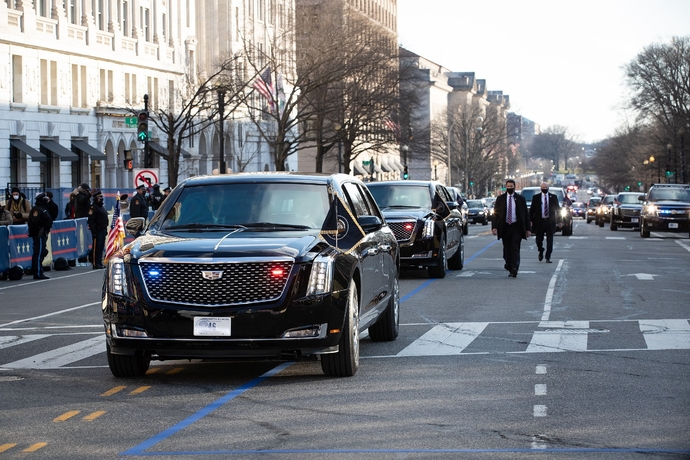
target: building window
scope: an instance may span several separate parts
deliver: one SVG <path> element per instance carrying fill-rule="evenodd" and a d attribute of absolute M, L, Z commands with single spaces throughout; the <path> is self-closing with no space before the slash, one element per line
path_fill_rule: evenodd
<path fill-rule="evenodd" d="M 145 41 L 149 42 L 151 41 L 150 32 L 150 14 L 149 9 L 145 8 L 141 8 L 141 22 L 143 30 L 143 33 Z"/>
<path fill-rule="evenodd" d="M 23 73 L 22 56 L 16 55 L 12 55 L 12 101 L 16 103 L 23 103 Z"/>
<path fill-rule="evenodd" d="M 122 3 L 121 29 L 124 36 L 129 37 L 131 32 L 130 33 L 129 18 L 129 2 L 125 0 Z"/>
<path fill-rule="evenodd" d="M 40 103 L 44 105 L 50 105 L 57 106 L 57 87 L 58 83 L 57 72 L 57 61 L 40 60 L 40 72 L 41 86 Z"/>

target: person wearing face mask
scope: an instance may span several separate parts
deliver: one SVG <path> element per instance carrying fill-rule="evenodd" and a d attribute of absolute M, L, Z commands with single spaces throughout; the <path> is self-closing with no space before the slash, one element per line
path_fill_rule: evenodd
<path fill-rule="evenodd" d="M 108 214 L 104 207 L 104 196 L 100 190 L 96 189 L 93 193 L 93 203 L 89 209 L 87 222 L 93 238 L 93 242 L 91 255 L 93 270 L 105 268 L 102 262 L 103 258 L 108 227 Z"/>
<path fill-rule="evenodd" d="M 494 214 L 492 222 L 492 234 L 502 241 L 503 247 L 504 268 L 509 271 L 509 276 L 514 278 L 517 277 L 520 264 L 520 255 L 521 239 L 527 239 L 531 234 L 531 227 L 525 198 L 521 195 L 515 193 L 515 180 L 509 179 L 505 183 L 506 192 L 498 197 L 495 202 L 494 209 Z"/>
<path fill-rule="evenodd" d="M 14 186 L 11 190 L 12 198 L 7 207 L 11 214 L 13 219 L 13 225 L 18 225 L 27 223 L 30 211 L 31 211 L 31 205 L 28 200 L 22 196 L 19 188 Z"/>
<path fill-rule="evenodd" d="M 32 270 L 33 278 L 38 280 L 49 279 L 43 272 L 43 262 L 48 253 L 47 244 L 48 236 L 53 224 L 53 220 L 50 216 L 46 208 L 49 199 L 45 193 L 38 193 L 35 200 L 35 205 L 30 211 L 30 215 L 28 219 L 28 236 L 32 238 L 33 242 Z"/>
<path fill-rule="evenodd" d="M 543 244 L 544 236 L 546 236 L 546 253 L 545 255 L 546 263 L 551 263 L 551 256 L 553 249 L 553 238 L 556 228 L 560 208 L 557 196 L 549 192 L 549 185 L 545 182 L 541 184 L 541 193 L 533 196 L 530 209 L 530 220 L 536 236 L 536 243 L 538 250 L 538 261 L 544 260 L 544 249 Z"/>

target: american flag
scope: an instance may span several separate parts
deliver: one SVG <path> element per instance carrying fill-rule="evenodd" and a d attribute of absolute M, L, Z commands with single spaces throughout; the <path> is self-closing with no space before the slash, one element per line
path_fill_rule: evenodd
<path fill-rule="evenodd" d="M 113 254 L 123 247 L 125 234 L 120 205 L 120 195 L 118 191 L 117 198 L 110 229 L 108 235 L 106 247 L 106 253 L 104 261 L 106 262 Z"/>
<path fill-rule="evenodd" d="M 275 107 L 274 94 L 274 90 L 272 85 L 271 70 L 269 65 L 259 76 L 253 83 L 252 86 L 254 88 L 263 96 L 267 99 L 269 106 L 269 111 L 274 112 Z"/>
<path fill-rule="evenodd" d="M 394 121 L 389 117 L 384 118 L 384 123 L 387 128 L 394 133 L 396 140 L 399 140 L 400 138 L 401 133 L 400 129 L 400 125 Z"/>

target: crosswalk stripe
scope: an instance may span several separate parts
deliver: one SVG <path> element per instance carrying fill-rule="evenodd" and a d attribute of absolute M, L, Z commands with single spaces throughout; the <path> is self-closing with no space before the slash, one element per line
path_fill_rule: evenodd
<path fill-rule="evenodd" d="M 20 369 L 49 369 L 58 368 L 83 359 L 96 355 L 105 351 L 105 337 L 100 335 L 90 339 L 42 353 L 20 360 L 0 366 L 1 368 Z"/>
<path fill-rule="evenodd" d="M 640 320 L 639 325 L 649 350 L 679 349 L 690 349 L 690 323 L 686 320 L 668 319 L 666 320 Z"/>
<path fill-rule="evenodd" d="M 51 336 L 48 334 L 33 334 L 35 335 L 11 336 L 0 336 L 0 349 L 2 349 L 26 343 L 46 337 Z"/>
<path fill-rule="evenodd" d="M 489 323 L 487 322 L 475 322 L 471 323 L 443 323 L 435 326 L 428 332 L 397 354 L 397 356 L 442 355 L 454 355 L 459 354 L 482 333 Z"/>
<path fill-rule="evenodd" d="M 527 348 L 526 352 L 553 352 L 576 351 L 586 351 L 589 325 L 589 321 L 568 321 L 564 322 L 552 321 L 542 321 L 538 326 L 552 329 L 535 331 Z"/>

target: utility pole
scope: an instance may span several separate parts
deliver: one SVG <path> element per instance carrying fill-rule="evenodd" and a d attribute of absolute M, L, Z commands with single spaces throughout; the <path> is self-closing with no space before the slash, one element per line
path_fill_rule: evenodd
<path fill-rule="evenodd" d="M 147 131 L 144 144 L 145 168 L 153 168 L 153 163 L 152 158 L 150 153 L 149 142 L 149 136 Z M 149 97 L 147 93 L 143 96 L 144 102 L 144 111 L 148 114 L 149 109 L 148 106 Z M 147 118 L 148 120 L 148 115 Z"/>

